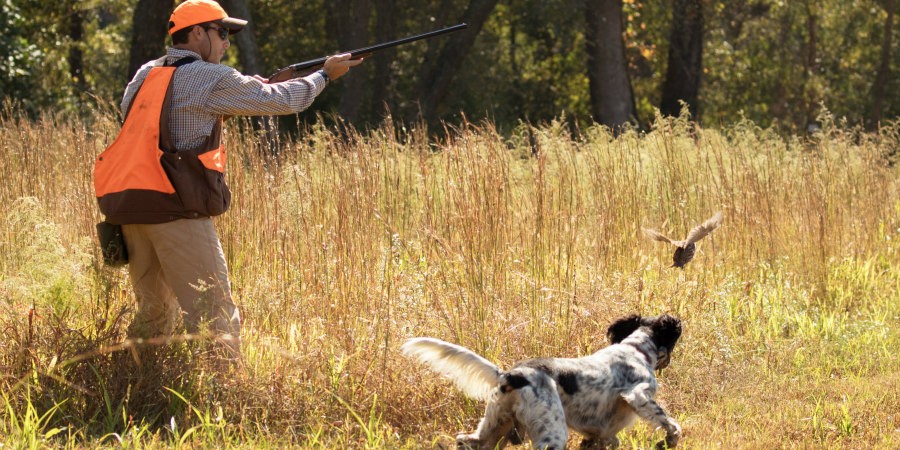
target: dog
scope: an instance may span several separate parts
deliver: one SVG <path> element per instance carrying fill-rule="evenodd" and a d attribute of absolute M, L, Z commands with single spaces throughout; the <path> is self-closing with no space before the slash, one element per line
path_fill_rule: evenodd
<path fill-rule="evenodd" d="M 523 431 L 529 435 L 534 449 L 561 450 L 566 448 L 569 427 L 583 436 L 581 449 L 614 448 L 620 443 L 615 435 L 639 417 L 666 431 L 665 440 L 657 443 L 657 448 L 675 448 L 683 432 L 677 421 L 666 413 L 654 399 L 658 386 L 654 371 L 669 366 L 672 351 L 682 332 L 681 320 L 666 314 L 656 317 L 627 316 L 616 321 L 606 330 L 611 345 L 586 357 L 533 359 L 521 361 L 508 371 L 502 371 L 495 365 L 469 349 L 433 338 L 423 337 L 409 339 L 400 347 L 403 353 L 427 365 L 433 370 L 451 379 L 468 397 L 487 401 L 485 413 L 474 433 L 457 435 L 458 448 L 486 450 L 503 448 L 507 443 L 519 444 Z"/>

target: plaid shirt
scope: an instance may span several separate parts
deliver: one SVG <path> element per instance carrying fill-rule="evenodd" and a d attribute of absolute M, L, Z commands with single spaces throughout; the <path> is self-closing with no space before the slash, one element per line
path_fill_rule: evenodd
<path fill-rule="evenodd" d="M 178 68 L 174 76 L 171 109 L 169 119 L 173 142 L 178 149 L 191 149 L 201 144 L 210 134 L 215 123 L 224 115 L 276 115 L 296 113 L 309 107 L 317 95 L 321 93 L 327 82 L 318 72 L 301 78 L 274 84 L 266 84 L 252 77 L 243 75 L 231 67 L 206 62 L 196 53 L 188 50 L 169 48 L 166 57 L 166 65 L 185 57 L 195 57 L 196 61 Z M 127 86 L 121 106 L 123 115 L 127 112 L 131 102 L 150 70 L 159 64 L 157 59 L 142 66 Z"/>

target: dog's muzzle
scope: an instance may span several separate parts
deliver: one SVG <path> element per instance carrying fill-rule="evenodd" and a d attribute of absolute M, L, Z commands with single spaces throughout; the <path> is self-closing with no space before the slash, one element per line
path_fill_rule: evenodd
<path fill-rule="evenodd" d="M 657 359 L 656 370 L 660 370 L 665 368 L 669 366 L 670 360 L 670 354 L 669 350 L 665 347 L 660 347 L 658 351 Z"/>

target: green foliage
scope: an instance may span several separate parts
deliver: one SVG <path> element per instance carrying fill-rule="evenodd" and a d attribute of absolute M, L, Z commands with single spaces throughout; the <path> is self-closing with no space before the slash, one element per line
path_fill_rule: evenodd
<path fill-rule="evenodd" d="M 20 408 L 4 389 L 2 393 L 3 407 L 0 416 L 0 447 L 4 440 L 15 444 L 15 448 L 25 450 L 35 450 L 45 448 L 53 437 L 65 432 L 66 427 L 57 427 L 51 426 L 55 416 L 65 401 L 54 405 L 45 411 L 39 411 L 31 401 L 31 391 L 28 391 Z"/>
<path fill-rule="evenodd" d="M 36 69 L 45 56 L 40 48 L 33 42 L 29 40 L 24 30 L 26 26 L 26 18 L 22 15 L 22 11 L 10 0 L 3 0 L 0 4 L 0 55 L 4 55 L 0 60 L 0 91 L 8 95 L 12 93 L 18 97 L 28 98 L 27 93 L 33 91 L 36 85 Z"/>
<path fill-rule="evenodd" d="M 581 2 L 570 0 L 530 1 L 500 3 L 478 41 L 479 46 L 470 57 L 471 61 L 462 73 L 457 84 L 461 94 L 450 110 L 466 110 L 471 120 L 489 116 L 493 121 L 506 127 L 512 127 L 519 120 L 534 123 L 547 123 L 562 115 L 583 119 L 590 116 L 587 75 L 584 69 L 584 44 L 582 28 L 583 7 Z M 480 79 L 480 83 L 466 83 L 467 79 Z M 489 96 L 484 95 L 485 91 L 496 94 Z"/>
<path fill-rule="evenodd" d="M 805 2 L 763 1 L 715 2 L 711 10 L 704 64 L 706 70 L 702 95 L 706 122 L 715 124 L 732 122 L 737 115 L 742 114 L 763 126 L 780 125 L 792 131 L 801 130 L 819 114 L 821 106 L 852 123 L 861 123 L 868 114 L 869 93 L 880 59 L 880 47 L 885 11 L 870 1 L 827 0 L 814 3 L 808 11 Z M 900 111 L 896 106 L 900 99 L 896 89 L 889 90 L 892 100 L 885 99 L 885 105 L 891 104 L 884 117 L 896 117 Z M 814 22 L 815 40 L 814 57 L 811 61 L 810 36 L 808 25 L 811 16 Z M 894 68 L 900 59 L 895 43 L 893 54 Z"/>
<path fill-rule="evenodd" d="M 871 114 L 870 92 L 880 60 L 886 12 L 883 3 L 869 0 L 825 0 L 818 2 L 767 0 L 714 0 L 704 2 L 706 26 L 700 117 L 708 125 L 725 125 L 747 118 L 765 127 L 770 125 L 787 132 L 802 130 L 825 109 L 852 124 L 863 123 Z M 452 83 L 440 117 L 453 123 L 490 118 L 502 131 L 514 128 L 518 122 L 546 123 L 560 117 L 583 124 L 590 122 L 583 28 L 584 0 L 524 1 L 499 1 Z M 15 99 L 33 115 L 47 108 L 81 114 L 86 104 L 117 105 L 124 89 L 131 38 L 131 12 L 137 0 L 39 0 L 24 2 L 1 0 L 0 15 L 0 92 Z M 322 0 L 303 1 L 274 0 L 249 3 L 260 51 L 260 59 L 269 70 L 338 51 L 327 15 L 330 4 Z M 672 1 L 666 0 L 627 0 L 623 2 L 626 50 L 639 118 L 646 127 L 654 117 L 666 69 Z M 395 119 L 413 117 L 418 109 L 417 86 L 431 48 L 440 44 L 441 38 L 377 55 L 352 75 L 368 82 L 358 123 L 375 125 L 381 120 L 380 105 L 370 104 L 377 79 L 372 60 L 390 60 L 386 102 Z M 469 3 L 465 0 L 397 0 L 387 12 L 372 8 L 367 23 L 352 25 L 367 28 L 372 42 L 379 17 L 392 16 L 396 38 L 459 22 Z M 311 123 L 337 109 L 342 95 L 339 82 L 335 84 L 298 120 Z M 900 76 L 889 77 L 882 117 L 889 119 L 900 116 Z M 74 76 L 67 57 L 75 50 L 83 55 L 83 76 Z M 900 33 L 894 32 L 891 66 L 895 73 L 900 65 Z M 80 21 L 84 30 L 81 39 L 71 37 L 72 21 Z M 237 65 L 237 48 L 233 48 L 225 62 Z M 810 50 L 811 29 L 815 37 L 814 56 Z"/>
<path fill-rule="evenodd" d="M 60 1 L 42 0 L 14 3 L 10 0 L 3 0 L 0 21 L 3 32 L 0 38 L 0 54 L 10 55 L 0 60 L 0 90 L 6 96 L 11 97 L 33 115 L 47 109 L 78 114 L 85 114 L 84 103 L 118 103 L 117 98 L 124 90 L 129 48 L 127 41 L 130 31 L 130 0 L 99 1 L 65 0 Z M 84 71 L 81 80 L 71 73 L 69 57 L 75 49 L 83 54 Z M 80 39 L 74 39 L 72 27 L 77 20 L 84 32 Z"/>
<path fill-rule="evenodd" d="M 47 307 L 56 314 L 64 314 L 71 306 L 72 298 L 88 293 L 90 280 L 83 272 L 83 268 L 89 264 L 89 256 L 82 245 L 64 245 L 58 224 L 54 223 L 37 199 L 33 197 L 24 197 L 3 208 L 5 222 L 0 227 L 0 231 L 11 239 L 7 241 L 0 241 L 0 252 L 7 255 L 0 267 L 0 290 L 7 304 L 0 306 L 0 310 L 13 306 L 30 306 Z"/>

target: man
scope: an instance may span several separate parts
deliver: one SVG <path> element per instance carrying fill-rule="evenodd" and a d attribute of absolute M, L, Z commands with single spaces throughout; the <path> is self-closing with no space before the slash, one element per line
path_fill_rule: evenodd
<path fill-rule="evenodd" d="M 173 11 L 168 25 L 173 44 L 164 57 L 144 64 L 127 87 L 121 106 L 126 119 L 117 141 L 99 156 L 95 168 L 95 188 L 100 206 L 110 223 L 121 224 L 129 258 L 129 271 L 137 301 L 137 311 L 128 332 L 130 337 L 150 337 L 173 334 L 180 310 L 187 332 L 213 331 L 231 357 L 240 357 L 240 315 L 232 297 L 223 249 L 210 217 L 226 211 L 230 203 L 230 193 L 224 181 L 225 148 L 220 144 L 222 116 L 291 114 L 306 109 L 330 80 L 336 80 L 361 61 L 344 54 L 327 58 L 322 70 L 302 78 L 271 85 L 259 76 L 247 76 L 219 63 L 230 45 L 228 35 L 240 31 L 248 22 L 231 17 L 213 0 L 186 0 Z"/>

